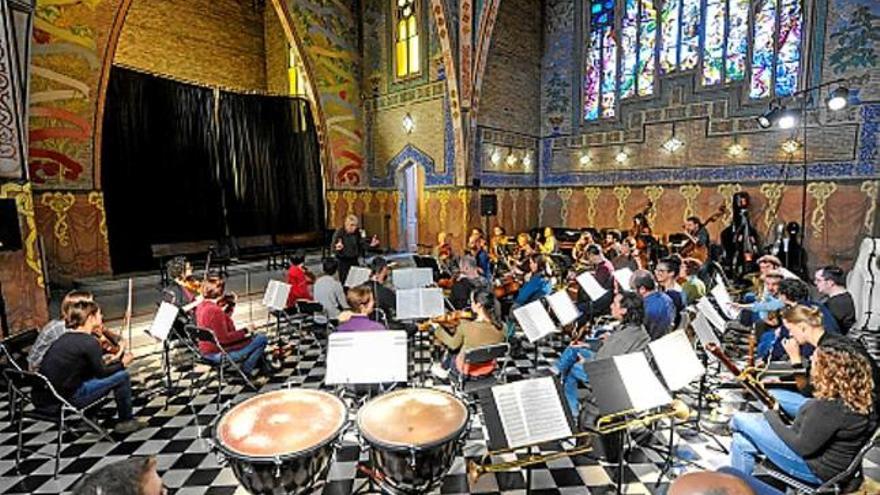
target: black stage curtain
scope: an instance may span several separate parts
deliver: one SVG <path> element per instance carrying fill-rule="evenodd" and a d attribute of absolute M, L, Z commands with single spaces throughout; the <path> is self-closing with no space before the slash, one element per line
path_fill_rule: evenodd
<path fill-rule="evenodd" d="M 308 102 L 304 99 L 272 96 L 259 96 L 221 92 L 219 100 L 219 152 L 218 169 L 224 189 L 229 230 L 232 237 L 285 233 L 321 232 L 324 224 L 324 202 L 318 139 Z"/>
<path fill-rule="evenodd" d="M 122 273 L 156 268 L 150 249 L 151 244 L 219 239 L 224 231 L 219 182 L 215 169 L 216 132 L 214 128 L 214 96 L 212 90 L 155 77 L 114 66 L 111 72 L 104 113 L 101 184 L 103 189 L 113 273 Z"/>

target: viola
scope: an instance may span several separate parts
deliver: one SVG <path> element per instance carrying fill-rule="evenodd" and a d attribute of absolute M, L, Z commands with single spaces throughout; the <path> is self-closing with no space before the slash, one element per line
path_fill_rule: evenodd
<path fill-rule="evenodd" d="M 494 287 L 493 291 L 496 298 L 500 299 L 518 292 L 522 285 L 513 275 L 508 275 L 499 281 L 499 284 Z"/>
<path fill-rule="evenodd" d="M 121 349 L 120 341 L 121 339 L 108 330 L 103 326 L 97 327 L 93 330 L 93 334 L 98 341 L 104 354 L 115 355 L 119 353 Z"/>
<path fill-rule="evenodd" d="M 421 331 L 425 331 L 429 329 L 432 324 L 437 324 L 445 328 L 450 329 L 457 327 L 462 320 L 472 320 L 476 318 L 476 315 L 470 310 L 456 310 L 433 318 L 427 322 L 423 323 L 418 326 Z"/>

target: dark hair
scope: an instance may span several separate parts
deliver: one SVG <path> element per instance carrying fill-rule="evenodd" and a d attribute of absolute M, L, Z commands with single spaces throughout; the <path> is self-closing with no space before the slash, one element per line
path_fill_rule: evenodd
<path fill-rule="evenodd" d="M 476 288 L 471 293 L 471 300 L 484 308 L 489 316 L 492 324 L 499 328 L 501 327 L 496 312 L 496 299 L 492 291 L 486 288 Z"/>
<path fill-rule="evenodd" d="M 621 308 L 626 309 L 626 312 L 621 323 L 626 324 L 641 325 L 644 320 L 644 306 L 643 299 L 637 294 L 631 291 L 622 291 L 619 295 Z"/>
<path fill-rule="evenodd" d="M 168 275 L 172 280 L 177 279 L 181 277 L 185 271 L 187 263 L 185 257 L 181 256 L 177 256 L 169 260 L 166 264 L 166 270 Z"/>
<path fill-rule="evenodd" d="M 798 279 L 790 278 L 784 278 L 779 284 L 778 295 L 782 296 L 783 295 L 789 300 L 793 302 L 804 302 L 809 299 L 810 291 L 809 286 L 804 282 Z"/>
<path fill-rule="evenodd" d="M 331 276 L 335 274 L 338 269 L 338 263 L 335 259 L 331 258 L 325 258 L 322 262 L 322 269 L 325 274 Z"/>
<path fill-rule="evenodd" d="M 80 290 L 74 290 L 67 293 L 62 300 L 61 305 L 61 319 L 66 320 L 67 317 L 73 305 L 82 301 L 93 301 L 94 297 L 91 292 Z"/>
<path fill-rule="evenodd" d="M 78 328 L 84 325 L 89 317 L 99 312 L 100 309 L 97 303 L 92 300 L 81 300 L 70 304 L 67 314 L 64 316 L 66 327 L 72 329 Z"/>
<path fill-rule="evenodd" d="M 378 256 L 373 258 L 370 264 L 371 274 L 374 275 L 378 273 L 388 266 L 387 260 L 384 257 Z"/>
<path fill-rule="evenodd" d="M 702 225 L 702 223 L 699 217 L 695 216 L 690 216 L 686 218 L 686 221 L 689 221 L 698 225 Z"/>
<path fill-rule="evenodd" d="M 547 266 L 545 257 L 541 254 L 532 254 L 530 259 L 536 263 L 537 267 L 537 273 L 543 276 L 547 274 Z"/>
<path fill-rule="evenodd" d="M 300 251 L 296 251 L 291 255 L 290 260 L 291 264 L 296 265 L 300 265 L 304 263 L 305 262 L 305 258 L 304 254 Z"/>
<path fill-rule="evenodd" d="M 685 258 L 682 262 L 682 264 L 685 268 L 686 274 L 689 276 L 699 272 L 700 268 L 702 267 L 702 263 L 698 259 L 694 258 Z"/>
<path fill-rule="evenodd" d="M 156 467 L 155 457 L 135 457 L 119 461 L 106 465 L 95 471 L 84 476 L 74 488 L 73 495 L 142 495 L 142 485 L 148 472 Z"/>
<path fill-rule="evenodd" d="M 215 273 L 210 273 L 205 279 L 202 285 L 202 296 L 207 299 L 215 299 L 221 297 L 225 291 L 225 280 L 223 276 Z"/>
<path fill-rule="evenodd" d="M 641 288 L 643 288 L 650 292 L 656 289 L 656 282 L 652 274 L 645 270 L 637 270 L 632 276 L 631 281 L 632 289 L 636 291 Z M 629 288 L 624 288 L 624 290 L 629 290 Z"/>
<path fill-rule="evenodd" d="M 667 271 L 674 273 L 678 273 L 680 269 L 681 264 L 681 260 L 676 256 L 669 256 L 663 258 L 659 260 L 657 266 L 662 265 L 666 267 Z"/>
<path fill-rule="evenodd" d="M 845 286 L 846 282 L 845 277 L 845 272 L 839 267 L 835 265 L 828 265 L 821 268 L 820 270 L 824 279 L 831 281 L 834 285 L 841 286 Z"/>
<path fill-rule="evenodd" d="M 349 289 L 347 295 L 347 301 L 353 311 L 360 314 L 370 301 L 374 300 L 373 292 L 371 286 L 367 284 L 363 284 Z"/>
<path fill-rule="evenodd" d="M 588 254 L 593 256 L 602 254 L 602 249 L 596 244 L 590 244 L 586 247 L 585 252 Z"/>

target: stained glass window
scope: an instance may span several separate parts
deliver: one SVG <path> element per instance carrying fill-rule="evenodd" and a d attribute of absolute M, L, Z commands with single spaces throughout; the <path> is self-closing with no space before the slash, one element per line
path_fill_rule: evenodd
<path fill-rule="evenodd" d="M 416 4 L 416 0 L 396 0 L 395 17 L 395 74 L 397 78 L 405 78 L 420 73 L 419 40 L 419 27 Z"/>
<path fill-rule="evenodd" d="M 803 0 L 595 0 L 587 3 L 589 8 L 584 80 L 584 118 L 588 121 L 615 116 L 618 100 L 654 95 L 657 76 L 696 70 L 701 86 L 711 86 L 744 81 L 752 98 L 786 96 L 797 90 L 801 68 L 803 28 Z"/>

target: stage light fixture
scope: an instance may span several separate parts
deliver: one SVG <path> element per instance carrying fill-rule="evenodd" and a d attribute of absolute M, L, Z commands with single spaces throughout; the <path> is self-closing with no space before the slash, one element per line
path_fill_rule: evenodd
<path fill-rule="evenodd" d="M 670 153 L 674 153 L 682 147 L 683 147 L 684 143 L 679 139 L 673 135 L 666 141 L 662 145 L 663 149 Z"/>
<path fill-rule="evenodd" d="M 801 147 L 801 143 L 795 139 L 792 138 L 782 143 L 782 148 L 783 152 L 789 155 L 792 155 L 798 151 Z"/>
<path fill-rule="evenodd" d="M 736 141 L 733 142 L 728 148 L 727 152 L 730 157 L 736 158 L 742 155 L 745 150 L 744 146 Z"/>
<path fill-rule="evenodd" d="M 508 155 L 506 159 L 506 164 L 510 167 L 512 167 L 516 165 L 517 159 L 515 152 L 511 150 Z"/>
<path fill-rule="evenodd" d="M 592 161 L 592 157 L 590 156 L 589 152 L 585 151 L 582 151 L 579 160 L 580 165 L 585 167 L 589 165 Z"/>
<path fill-rule="evenodd" d="M 782 109 L 779 107 L 771 104 L 771 107 L 764 113 L 757 117 L 757 121 L 760 127 L 764 129 L 767 129 L 773 126 L 778 120 Z"/>
<path fill-rule="evenodd" d="M 849 95 L 849 89 L 843 86 L 840 86 L 831 92 L 826 101 L 827 107 L 833 111 L 840 111 L 848 105 Z"/>
<path fill-rule="evenodd" d="M 779 116 L 777 124 L 782 129 L 790 129 L 794 128 L 797 124 L 799 119 L 798 112 L 792 109 L 784 109 Z"/>
<path fill-rule="evenodd" d="M 615 159 L 619 164 L 623 164 L 627 161 L 628 157 L 627 153 L 622 150 L 615 155 Z"/>

